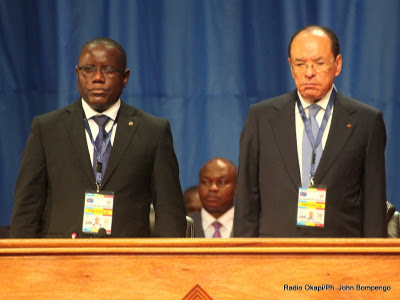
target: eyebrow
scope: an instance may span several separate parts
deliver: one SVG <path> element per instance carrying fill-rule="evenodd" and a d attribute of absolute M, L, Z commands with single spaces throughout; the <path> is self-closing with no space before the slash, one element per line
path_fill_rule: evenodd
<path fill-rule="evenodd" d="M 201 176 L 202 179 L 211 179 L 214 177 L 205 176 Z M 228 177 L 226 176 L 221 176 L 216 178 L 217 180 L 220 179 L 225 179 Z"/>
<path fill-rule="evenodd" d="M 311 60 L 314 61 L 319 61 L 324 59 L 324 58 L 320 56 L 320 57 L 315 58 L 317 59 Z M 296 61 L 304 62 L 304 60 L 297 58 L 293 59 Z"/>

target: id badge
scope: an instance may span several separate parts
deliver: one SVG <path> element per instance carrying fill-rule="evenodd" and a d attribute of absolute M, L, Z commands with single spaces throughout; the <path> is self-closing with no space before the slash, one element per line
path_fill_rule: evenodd
<path fill-rule="evenodd" d="M 104 228 L 107 234 L 107 235 L 111 235 L 111 230 L 113 209 L 114 193 L 104 193 L 86 192 L 85 195 L 85 202 L 82 229 L 83 233 L 90 234 L 97 234 L 100 228 Z"/>
<path fill-rule="evenodd" d="M 325 219 L 325 209 L 326 193 L 326 189 L 320 188 L 306 188 L 300 187 L 299 190 L 298 200 L 298 204 L 297 225 L 301 226 L 316 227 L 324 227 Z"/>

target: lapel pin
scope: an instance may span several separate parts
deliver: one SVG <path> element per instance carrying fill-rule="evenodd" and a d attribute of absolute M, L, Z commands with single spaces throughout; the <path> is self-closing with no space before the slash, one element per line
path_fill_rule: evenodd
<path fill-rule="evenodd" d="M 129 126 L 133 126 L 133 122 L 131 120 L 128 124 Z"/>
<path fill-rule="evenodd" d="M 349 123 L 347 123 L 347 128 L 351 128 L 353 126 Z"/>

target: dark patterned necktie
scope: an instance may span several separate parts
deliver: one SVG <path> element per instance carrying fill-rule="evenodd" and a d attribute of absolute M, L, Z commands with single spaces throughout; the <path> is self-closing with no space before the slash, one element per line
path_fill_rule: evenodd
<path fill-rule="evenodd" d="M 99 132 L 96 138 L 95 143 L 96 149 L 94 149 L 93 158 L 93 170 L 96 177 L 97 171 L 102 173 L 102 178 L 103 178 L 107 165 L 108 160 L 111 150 L 111 140 L 109 140 L 106 150 L 102 157 L 101 156 L 102 145 L 105 137 L 107 134 L 105 130 L 105 126 L 109 120 L 110 119 L 108 116 L 104 115 L 99 115 L 101 116 L 97 116 L 93 117 L 94 122 L 95 121 L 99 128 Z M 101 160 L 102 159 L 102 160 L 101 171 L 99 166 L 97 161 Z"/>

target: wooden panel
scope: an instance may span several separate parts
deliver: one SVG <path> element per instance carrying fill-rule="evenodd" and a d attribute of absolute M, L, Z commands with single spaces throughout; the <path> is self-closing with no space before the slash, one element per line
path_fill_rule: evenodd
<path fill-rule="evenodd" d="M 0 240 L 0 267 L 3 273 L 0 280 L 0 299 L 47 299 L 63 298 L 70 299 L 184 299 L 206 299 L 200 295 L 206 295 L 214 299 L 376 299 L 399 299 L 400 295 L 400 241 L 395 239 L 190 239 L 104 239 L 100 240 Z M 358 291 L 356 285 L 390 287 L 390 291 Z M 352 286 L 355 290 L 339 291 L 340 285 Z M 285 290 L 286 285 L 298 290 Z M 305 290 L 310 288 L 314 289 L 331 288 L 327 290 Z M 189 298 L 195 294 L 199 298 Z"/>

